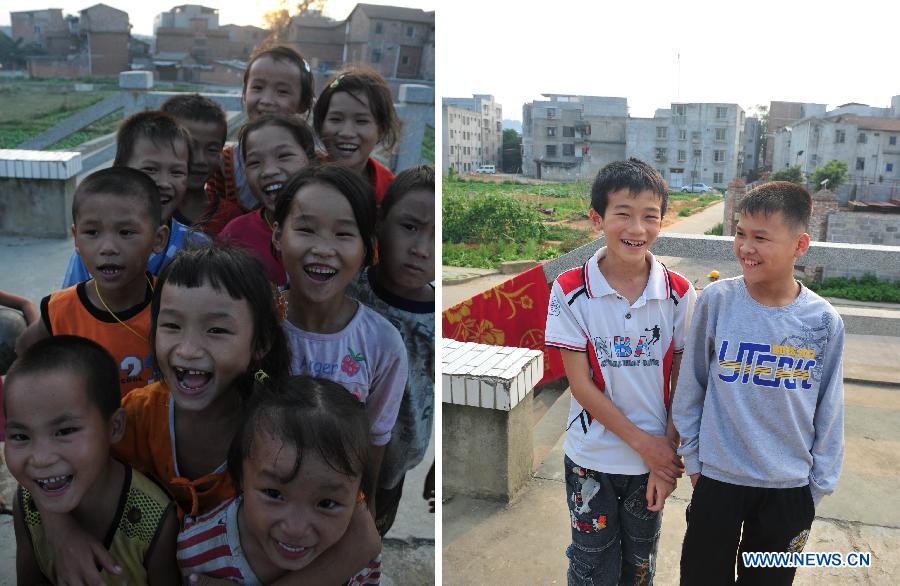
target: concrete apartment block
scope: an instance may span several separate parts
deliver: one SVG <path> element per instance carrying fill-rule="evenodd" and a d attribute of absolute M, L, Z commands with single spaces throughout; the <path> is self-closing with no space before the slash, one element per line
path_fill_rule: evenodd
<path fill-rule="evenodd" d="M 670 108 L 657 110 L 653 118 L 628 118 L 626 125 L 626 156 L 638 158 L 656 167 L 673 189 L 695 182 L 702 182 L 723 189 L 739 174 L 742 158 L 742 137 L 745 121 L 744 111 L 739 105 L 731 103 L 673 103 Z"/>
<path fill-rule="evenodd" d="M 531 476 L 533 453 L 532 390 L 543 375 L 543 353 L 539 350 L 496 346 L 442 339 L 443 441 L 444 486 L 448 491 L 504 500 L 510 500 Z M 476 458 L 473 454 L 489 454 L 491 458 Z"/>
<path fill-rule="evenodd" d="M 778 130 L 796 121 L 807 117 L 818 116 L 825 116 L 827 104 L 774 101 L 770 101 L 768 113 L 768 124 L 766 134 L 767 141 L 763 167 L 773 170 L 777 170 L 774 159 L 774 139 Z"/>
<path fill-rule="evenodd" d="M 524 174 L 536 178 L 566 180 L 592 179 L 600 169 L 609 162 L 623 158 L 625 154 L 625 123 L 627 115 L 627 98 L 565 95 L 561 94 L 541 94 L 549 100 L 529 103 L 523 106 L 522 166 Z"/>
<path fill-rule="evenodd" d="M 485 164 L 492 164 L 499 168 L 502 163 L 502 106 L 494 100 L 493 95 L 483 94 L 474 94 L 472 98 L 443 98 L 443 104 L 467 109 L 476 114 L 478 118 L 480 141 L 476 155 L 477 166 Z"/>
<path fill-rule="evenodd" d="M 11 150 L 0 149 L 0 234 L 64 238 L 68 236 L 71 219 L 72 199 L 76 185 L 76 176 L 81 170 L 81 153 Z"/>
<path fill-rule="evenodd" d="M 449 104 L 444 98 L 442 108 L 442 167 L 445 173 L 452 167 L 459 174 L 463 174 L 473 172 L 481 165 L 482 139 L 480 124 L 480 118 L 476 112 L 466 108 Z"/>

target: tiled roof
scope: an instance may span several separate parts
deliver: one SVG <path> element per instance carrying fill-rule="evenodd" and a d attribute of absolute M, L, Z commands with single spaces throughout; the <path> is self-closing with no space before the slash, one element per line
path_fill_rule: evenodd
<path fill-rule="evenodd" d="M 357 10 L 361 10 L 370 18 L 411 22 L 427 23 L 434 24 L 435 20 L 434 12 L 426 12 L 420 9 L 415 9 L 402 7 L 365 4 L 360 3 L 356 5 L 350 16 Z"/>

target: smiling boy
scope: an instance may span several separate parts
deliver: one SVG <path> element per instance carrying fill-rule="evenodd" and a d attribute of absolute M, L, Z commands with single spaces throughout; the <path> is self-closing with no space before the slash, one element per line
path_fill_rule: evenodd
<path fill-rule="evenodd" d="M 607 243 L 584 265 L 562 273 L 553 283 L 546 327 L 546 345 L 560 348 L 572 395 L 564 458 L 567 495 L 572 527 L 572 543 L 567 550 L 569 584 L 631 584 L 641 575 L 652 583 L 664 501 L 674 488 L 682 467 L 674 449 L 678 442 L 668 413 L 696 293 L 687 279 L 667 269 L 648 251 L 658 236 L 667 204 L 668 186 L 655 169 L 635 158 L 610 163 L 600 171 L 592 187 L 590 217 L 596 229 L 605 233 Z"/>
<path fill-rule="evenodd" d="M 40 304 L 41 319 L 30 325 L 17 342 L 17 353 L 21 354 L 32 344 L 47 336 L 65 334 L 82 336 L 97 342 L 113 355 L 119 368 L 122 394 L 147 385 L 153 379 L 149 356 L 150 303 L 153 291 L 151 277 L 147 272 L 147 259 L 150 254 L 161 250 L 168 237 L 168 228 L 161 224 L 159 191 L 147 174 L 124 167 L 113 167 L 92 173 L 76 189 L 73 200 L 73 231 L 76 252 L 87 268 L 89 279 L 46 296 Z"/>
<path fill-rule="evenodd" d="M 16 361 L 8 376 L 3 408 L 7 418 L 5 456 L 10 471 L 20 484 L 15 501 L 14 516 L 16 539 L 16 571 L 19 584 L 57 583 L 56 561 L 46 535 L 51 530 L 42 523 L 41 513 L 70 514 L 83 530 L 101 540 L 119 562 L 119 579 L 128 584 L 175 584 L 179 579 L 174 557 L 178 526 L 174 507 L 162 490 L 148 479 L 110 456 L 110 446 L 121 438 L 125 424 L 120 398 L 116 364 L 108 353 L 94 342 L 76 336 L 58 336 L 38 342 Z M 113 578 L 104 572 L 106 581 Z"/>
<path fill-rule="evenodd" d="M 740 215 L 733 246 L 744 276 L 711 283 L 699 296 L 673 408 L 674 420 L 682 441 L 679 451 L 694 487 L 681 559 L 681 584 L 733 584 L 736 552 L 801 552 L 806 542 L 818 502 L 835 489 L 843 458 L 843 413 L 842 356 L 844 329 L 841 317 L 830 304 L 794 279 L 794 262 L 808 251 L 810 236 L 806 233 L 811 212 L 811 198 L 806 189 L 788 182 L 769 182 L 752 189 L 737 207 Z M 738 555 L 738 583 L 775 585 L 792 583 L 796 568 L 747 568 Z"/>

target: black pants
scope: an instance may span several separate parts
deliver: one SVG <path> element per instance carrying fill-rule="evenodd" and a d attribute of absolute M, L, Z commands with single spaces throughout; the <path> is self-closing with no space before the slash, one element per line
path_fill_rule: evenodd
<path fill-rule="evenodd" d="M 393 525 L 400 504 L 405 476 L 404 476 L 396 487 L 388 489 L 380 487 L 376 490 L 376 517 L 375 521 L 376 527 L 381 537 L 384 537 Z"/>
<path fill-rule="evenodd" d="M 735 584 L 735 558 L 737 557 L 737 584 L 744 585 L 776 586 L 792 584 L 796 568 L 751 568 L 744 565 L 741 552 L 801 552 L 806 543 L 815 512 L 809 486 L 781 489 L 750 487 L 725 483 L 700 475 L 687 511 L 687 526 L 681 558 L 681 582 L 682 586 Z"/>

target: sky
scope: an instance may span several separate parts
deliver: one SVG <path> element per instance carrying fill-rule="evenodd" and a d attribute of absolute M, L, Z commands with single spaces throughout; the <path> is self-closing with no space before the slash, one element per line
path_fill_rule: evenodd
<path fill-rule="evenodd" d="M 656 108 L 668 108 L 673 101 L 739 103 L 747 112 L 754 105 L 778 101 L 826 103 L 831 108 L 851 101 L 887 108 L 893 95 L 900 94 L 896 44 L 900 1 L 858 0 L 828 8 L 822 1 L 794 0 L 756 0 L 752 2 L 631 0 L 533 2 L 525 0 L 513 4 L 481 0 L 453 0 L 452 10 L 442 9 L 437 12 L 438 94 L 447 97 L 468 97 L 475 93 L 492 94 L 502 106 L 504 119 L 522 120 L 522 105 L 549 93 L 627 97 L 630 116 L 652 117 Z"/>
<path fill-rule="evenodd" d="M 172 7 L 187 4 L 197 4 L 219 10 L 219 25 L 233 24 L 262 26 L 264 13 L 279 7 L 278 0 L 173 0 L 169 3 L 159 1 L 134 3 L 128 0 L 4 0 L 0 21 L 0 25 L 6 26 L 10 25 L 10 12 L 33 10 L 48 8 L 61 8 L 64 14 L 76 14 L 81 10 L 98 3 L 102 3 L 124 11 L 128 12 L 133 34 L 144 35 L 152 35 L 154 20 L 157 14 L 170 10 Z M 327 0 L 324 13 L 339 20 L 344 19 L 356 5 L 356 0 Z M 384 4 L 434 10 L 438 0 L 365 0 L 369 4 Z"/>

